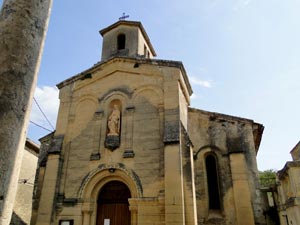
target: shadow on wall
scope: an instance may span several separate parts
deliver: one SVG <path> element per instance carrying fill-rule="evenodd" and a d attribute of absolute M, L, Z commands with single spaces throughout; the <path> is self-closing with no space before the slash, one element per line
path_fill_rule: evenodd
<path fill-rule="evenodd" d="M 10 225 L 27 225 L 27 223 L 26 223 L 14 212 L 13 212 L 11 220 Z"/>

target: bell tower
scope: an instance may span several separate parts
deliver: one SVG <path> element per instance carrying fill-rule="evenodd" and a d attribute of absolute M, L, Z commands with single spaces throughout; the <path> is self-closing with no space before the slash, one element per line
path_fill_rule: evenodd
<path fill-rule="evenodd" d="M 115 56 L 130 57 L 152 58 L 156 56 L 155 51 L 145 30 L 141 23 L 136 21 L 129 21 L 121 20 L 99 31 L 103 38 L 102 52 L 102 56 L 101 61 L 104 61 Z"/>

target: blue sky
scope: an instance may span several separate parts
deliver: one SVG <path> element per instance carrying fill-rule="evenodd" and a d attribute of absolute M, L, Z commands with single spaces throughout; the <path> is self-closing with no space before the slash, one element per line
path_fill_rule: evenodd
<path fill-rule="evenodd" d="M 190 78 L 194 92 L 191 106 L 202 109 L 252 119 L 266 127 L 264 132 L 258 156 L 258 166 L 260 170 L 271 169 L 281 169 L 286 161 L 291 159 L 289 152 L 297 143 L 300 139 L 298 129 L 300 122 L 299 112 L 300 80 L 300 13 L 300 1 L 296 0 L 189 0 L 181 1 L 177 0 L 167 1 L 156 0 L 148 1 L 144 0 L 108 1 L 91 0 L 87 1 L 54 0 L 52 11 L 39 77 L 36 98 L 50 119 L 55 124 L 58 101 L 54 100 L 57 96 L 56 84 L 90 67 L 100 60 L 102 39 L 98 31 L 117 21 L 123 12 L 130 15 L 129 20 L 141 21 L 147 32 L 157 53 L 157 58 L 182 61 Z M 28 135 L 34 141 L 48 133 L 30 124 Z M 31 120 L 51 129 L 33 104 Z"/>

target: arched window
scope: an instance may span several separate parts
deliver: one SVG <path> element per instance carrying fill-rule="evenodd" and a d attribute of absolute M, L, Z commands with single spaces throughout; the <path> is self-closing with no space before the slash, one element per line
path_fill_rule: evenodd
<path fill-rule="evenodd" d="M 210 154 L 206 156 L 205 160 L 206 168 L 207 180 L 209 199 L 209 209 L 214 210 L 219 210 L 221 209 L 220 198 L 219 186 L 217 169 L 217 165 L 215 156 L 211 154 Z"/>
<path fill-rule="evenodd" d="M 126 49 L 125 48 L 126 37 L 125 34 L 119 34 L 117 38 L 118 50 Z"/>

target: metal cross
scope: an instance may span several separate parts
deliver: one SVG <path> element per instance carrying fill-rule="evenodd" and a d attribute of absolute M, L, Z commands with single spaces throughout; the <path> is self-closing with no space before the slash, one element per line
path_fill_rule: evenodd
<path fill-rule="evenodd" d="M 126 20 L 124 19 L 129 18 L 129 15 L 125 15 L 125 14 L 124 12 L 120 18 L 119 16 L 119 20 Z"/>

